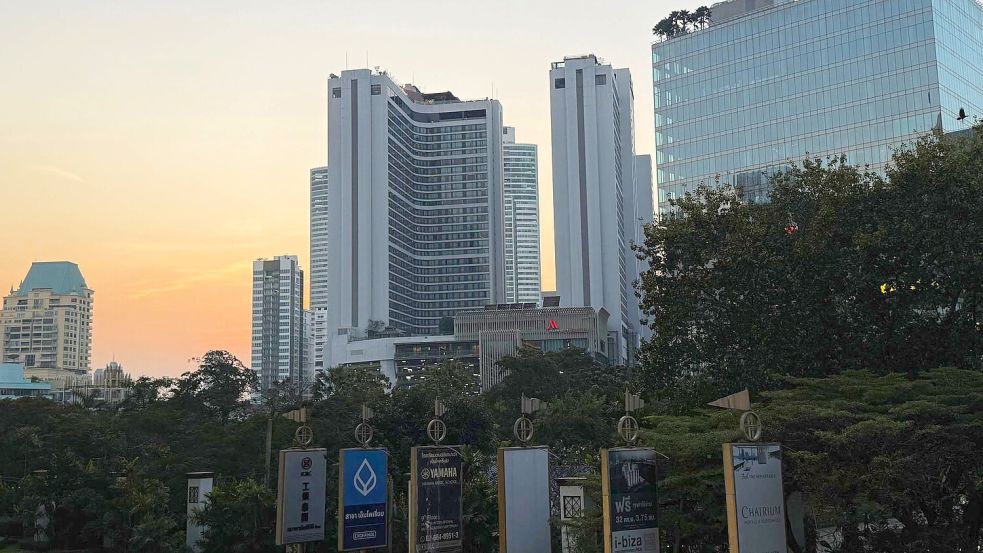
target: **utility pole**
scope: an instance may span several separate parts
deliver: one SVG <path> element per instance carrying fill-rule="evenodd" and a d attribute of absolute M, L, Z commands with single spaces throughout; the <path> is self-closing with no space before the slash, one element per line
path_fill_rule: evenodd
<path fill-rule="evenodd" d="M 271 458 L 272 454 L 272 443 L 273 421 L 275 414 L 275 410 L 271 405 L 269 412 L 267 426 L 265 450 L 265 462 L 264 485 L 268 489 L 270 485 Z"/>

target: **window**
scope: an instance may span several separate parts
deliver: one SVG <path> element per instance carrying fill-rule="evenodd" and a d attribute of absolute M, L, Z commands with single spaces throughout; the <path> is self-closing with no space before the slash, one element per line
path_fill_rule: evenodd
<path fill-rule="evenodd" d="M 596 74 L 595 77 L 595 85 L 605 85 L 606 83 L 606 74 Z"/>
<path fill-rule="evenodd" d="M 332 97 L 337 98 L 341 98 L 342 96 L 340 87 L 336 87 L 332 89 Z"/>
<path fill-rule="evenodd" d="M 373 95 L 381 95 L 381 85 L 379 84 L 372 84 L 370 87 L 370 94 Z"/>
<path fill-rule="evenodd" d="M 556 78 L 554 81 L 554 88 L 559 89 L 565 88 L 565 78 Z"/>

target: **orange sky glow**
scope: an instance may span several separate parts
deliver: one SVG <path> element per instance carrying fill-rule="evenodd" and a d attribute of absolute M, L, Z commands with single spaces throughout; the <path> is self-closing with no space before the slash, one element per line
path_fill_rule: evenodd
<path fill-rule="evenodd" d="M 506 124 L 517 128 L 518 141 L 539 144 L 540 164 L 543 288 L 554 287 L 548 91 L 548 65 L 566 55 L 595 53 L 609 63 L 632 70 L 636 100 L 636 151 L 653 153 L 650 52 L 651 26 L 673 9 L 692 9 L 700 4 L 689 0 L 650 2 L 428 0 L 423 2 L 312 0 L 283 2 L 237 1 L 65 1 L 0 3 L 0 232 L 0 287 L 17 286 L 34 260 L 76 261 L 94 291 L 93 369 L 115 359 L 135 375 L 177 375 L 191 368 L 190 359 L 210 349 L 229 349 L 248 365 L 252 259 L 294 253 L 308 269 L 308 171 L 326 162 L 326 77 L 347 67 L 381 67 L 399 82 L 414 82 L 426 91 L 451 90 L 463 99 L 494 96 L 502 102 Z"/>

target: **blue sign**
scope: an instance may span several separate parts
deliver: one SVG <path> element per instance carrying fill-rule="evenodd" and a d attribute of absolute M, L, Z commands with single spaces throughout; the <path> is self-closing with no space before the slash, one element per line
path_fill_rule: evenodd
<path fill-rule="evenodd" d="M 383 449 L 344 449 L 340 451 L 339 491 L 339 550 L 344 551 L 386 547 L 388 539 L 388 461 L 387 452 Z"/>

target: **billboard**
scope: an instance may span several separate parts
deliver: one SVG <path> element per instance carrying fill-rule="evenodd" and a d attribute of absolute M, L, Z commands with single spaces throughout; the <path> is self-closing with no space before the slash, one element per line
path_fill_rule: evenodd
<path fill-rule="evenodd" d="M 656 451 L 650 448 L 615 448 L 601 451 L 602 485 L 605 545 L 605 553 L 659 553 Z"/>
<path fill-rule="evenodd" d="M 548 449 L 544 447 L 515 448 L 499 448 L 497 457 L 499 517 L 499 553 L 547 553 L 551 552 L 550 529 L 550 498 L 548 460 Z"/>
<path fill-rule="evenodd" d="M 385 449 L 377 448 L 340 449 L 339 472 L 338 547 L 340 551 L 381 548 L 388 546 L 388 454 Z"/>
<path fill-rule="evenodd" d="M 780 444 L 729 444 L 723 444 L 725 482 L 728 518 L 729 547 L 731 553 L 787 553 L 786 540 L 786 517 L 782 478 L 782 461 Z"/>
<path fill-rule="evenodd" d="M 409 522 L 410 552 L 414 553 L 460 551 L 463 542 L 462 511 L 462 460 L 457 450 L 460 446 L 423 446 L 412 448 L 411 457 L 410 505 Z"/>
<path fill-rule="evenodd" d="M 318 541 L 324 540 L 325 518 L 327 449 L 300 449 L 280 450 L 279 455 L 277 506 L 276 545 L 280 545 Z"/>

